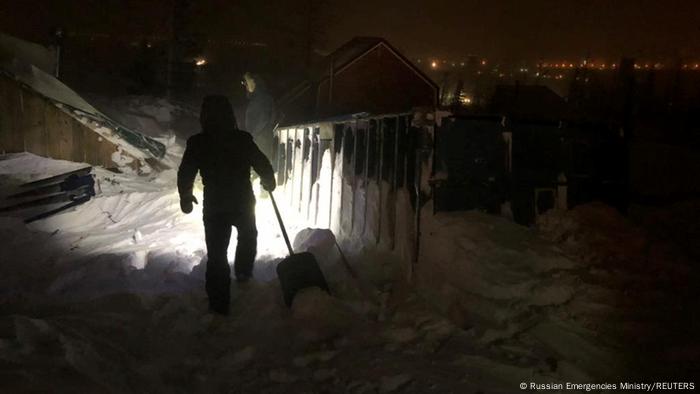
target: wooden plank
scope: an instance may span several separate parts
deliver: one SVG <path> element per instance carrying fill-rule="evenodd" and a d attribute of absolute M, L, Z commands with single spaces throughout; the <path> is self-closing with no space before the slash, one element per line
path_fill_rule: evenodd
<path fill-rule="evenodd" d="M 69 160 L 73 160 L 73 132 L 71 123 L 72 119 L 69 115 L 64 112 L 51 103 L 47 103 L 45 110 L 46 129 L 48 134 L 48 156 L 56 159 Z"/>
<path fill-rule="evenodd" d="M 376 243 L 379 244 L 381 240 L 382 226 L 382 217 L 386 209 L 384 205 L 383 181 L 384 163 L 384 144 L 385 120 L 381 118 L 378 122 L 378 144 L 379 146 L 377 151 L 379 163 L 376 175 L 379 193 L 377 204 L 379 204 L 379 211 L 377 217 L 376 239 Z"/>
<path fill-rule="evenodd" d="M 44 115 L 45 101 L 33 93 L 26 90 L 22 90 L 21 113 L 21 128 L 25 136 L 25 147 L 26 151 L 42 156 L 47 156 L 48 150 L 47 131 L 46 133 Z"/>
<path fill-rule="evenodd" d="M 101 166 L 108 168 L 114 167 L 111 162 L 111 156 L 109 161 L 104 158 L 104 145 L 107 141 L 96 132 L 83 124 L 79 123 L 82 130 L 83 141 L 85 156 L 85 161 L 88 163 Z"/>
<path fill-rule="evenodd" d="M 52 106 L 54 112 L 62 114 L 59 123 L 55 126 L 58 128 L 57 132 L 59 140 L 60 148 L 59 148 L 63 159 L 68 160 L 72 160 L 73 156 L 74 144 L 75 143 L 72 125 L 72 118 L 62 111 L 54 106 Z"/>
<path fill-rule="evenodd" d="M 12 108 L 13 114 L 12 147 L 18 152 L 22 152 L 26 151 L 26 137 L 23 130 L 21 118 L 22 114 L 21 110 L 23 99 L 23 91 L 18 84 L 13 83 L 12 87 L 13 93 Z"/>
<path fill-rule="evenodd" d="M 84 133 L 83 128 L 84 126 L 74 119 L 70 119 L 70 123 L 73 143 L 71 155 L 71 160 L 77 162 L 87 162 L 84 143 Z"/>
<path fill-rule="evenodd" d="M 100 137 L 100 142 L 99 146 L 100 152 L 100 159 L 103 164 L 104 168 L 117 168 L 116 162 L 115 164 L 112 159 L 112 154 L 117 151 L 117 145 L 105 139 Z M 132 161 L 132 166 L 136 164 L 136 160 Z"/>
<path fill-rule="evenodd" d="M 85 155 L 85 161 L 91 164 L 109 167 L 103 158 L 101 145 L 104 140 L 101 136 L 89 128 L 81 124 L 83 139 L 83 143 Z"/>
<path fill-rule="evenodd" d="M 77 122 L 83 130 L 83 134 L 85 150 L 85 162 L 95 165 L 99 165 L 109 169 L 114 169 L 118 167 L 116 163 L 112 159 L 112 155 L 117 151 L 118 147 L 116 144 L 106 139 L 89 127 Z M 139 161 L 135 157 L 130 166 L 135 170 L 138 170 L 139 166 Z M 127 153 L 122 153 L 124 154 L 133 157 Z"/>
<path fill-rule="evenodd" d="M 20 125 L 20 118 L 19 114 L 20 106 L 20 90 L 18 85 L 12 80 L 4 76 L 0 78 L 0 133 L 2 133 L 2 146 L 0 150 L 7 153 L 24 152 L 24 137 Z"/>
<path fill-rule="evenodd" d="M 353 150 L 351 162 L 351 172 L 350 183 L 352 187 L 350 190 L 351 196 L 351 204 L 346 208 L 350 210 L 350 225 L 348 233 L 351 233 L 354 227 L 355 223 L 355 209 L 354 205 L 355 203 L 354 192 L 356 165 L 357 154 L 358 136 L 358 122 L 357 118 L 354 123 L 354 128 L 351 130 L 354 136 L 353 141 Z M 344 190 L 345 193 L 345 187 Z"/>
<path fill-rule="evenodd" d="M 9 109 L 9 105 L 12 100 L 11 95 L 9 83 L 7 82 L 5 77 L 0 77 L 0 153 L 11 152 L 10 148 L 13 125 L 12 124 L 12 119 L 13 115 Z"/>

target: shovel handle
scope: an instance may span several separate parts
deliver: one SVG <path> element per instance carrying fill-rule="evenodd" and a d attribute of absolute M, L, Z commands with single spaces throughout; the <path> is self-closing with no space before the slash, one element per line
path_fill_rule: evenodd
<path fill-rule="evenodd" d="M 293 255 L 294 253 L 287 233 L 281 216 L 277 205 L 272 192 L 269 192 L 270 198 L 279 224 L 286 244 L 290 255 Z"/>

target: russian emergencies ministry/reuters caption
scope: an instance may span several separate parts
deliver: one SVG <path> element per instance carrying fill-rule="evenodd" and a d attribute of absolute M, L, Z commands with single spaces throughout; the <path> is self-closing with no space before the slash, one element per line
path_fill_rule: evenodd
<path fill-rule="evenodd" d="M 522 382 L 519 386 L 520 390 L 543 391 L 555 390 L 559 391 L 563 390 L 570 391 L 589 392 L 625 390 L 626 391 L 643 391 L 647 392 L 656 391 L 685 391 L 695 390 L 695 382 L 653 382 L 649 383 L 641 382 L 598 383 L 577 383 L 567 382 L 563 383 L 559 382 L 544 383 L 526 382 Z"/>

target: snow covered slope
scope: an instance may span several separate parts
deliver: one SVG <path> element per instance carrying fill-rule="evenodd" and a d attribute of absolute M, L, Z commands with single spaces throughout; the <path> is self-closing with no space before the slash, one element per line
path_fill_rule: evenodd
<path fill-rule="evenodd" d="M 222 318 L 207 313 L 203 279 L 206 260 L 200 206 L 190 215 L 180 213 L 173 170 L 145 176 L 117 174 L 98 168 L 94 172 L 102 193 L 82 206 L 28 226 L 21 221 L 21 211 L 0 219 L 0 392 L 162 392 L 185 393 L 240 392 L 292 393 L 296 392 L 401 393 L 514 393 L 522 382 L 550 383 L 555 382 L 594 383 L 614 379 L 683 377 L 698 372 L 697 308 L 689 261 L 667 242 L 647 242 L 649 234 L 602 206 L 585 206 L 566 213 L 546 214 L 538 230 L 521 227 L 506 220 L 472 211 L 424 217 L 421 252 L 413 287 L 399 281 L 393 262 L 383 256 L 344 251 L 358 278 L 347 272 L 330 231 L 298 228 L 300 221 L 281 206 L 295 249 L 314 252 L 331 285 L 332 295 L 311 288 L 300 293 L 291 309 L 285 308 L 273 267 L 287 252 L 268 199 L 260 197 L 256 209 L 260 237 L 253 283 L 232 287 L 232 317 Z M 28 154 L 0 156 L 0 197 L 11 193 L 18 184 L 86 166 L 82 163 L 51 160 Z M 181 152 L 188 127 L 180 129 L 174 117 L 169 120 L 155 99 L 126 99 L 132 119 L 148 119 L 153 138 L 171 135 L 172 152 Z M 232 258 L 236 242 L 233 236 L 228 256 Z M 201 185 L 194 192 L 201 198 Z"/>
<path fill-rule="evenodd" d="M 471 332 L 478 343 L 499 348 L 508 353 L 549 360 L 560 379 L 602 381 L 622 376 L 690 376 L 700 369 L 697 363 L 687 363 L 689 355 L 700 355 L 697 335 L 693 332 L 698 322 L 692 319 L 698 313 L 688 286 L 692 283 L 689 261 L 678 253 L 663 253 L 671 246 L 667 243 L 648 248 L 651 242 L 642 229 L 635 227 L 613 209 L 600 204 L 591 204 L 564 213 L 553 211 L 541 218 L 538 231 L 520 226 L 501 218 L 474 211 L 459 213 L 440 213 L 425 220 L 420 260 L 416 275 L 421 292 L 457 325 Z"/>

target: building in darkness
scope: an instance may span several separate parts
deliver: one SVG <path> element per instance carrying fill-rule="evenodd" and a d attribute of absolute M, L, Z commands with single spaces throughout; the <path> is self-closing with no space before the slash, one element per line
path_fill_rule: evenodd
<path fill-rule="evenodd" d="M 390 113 L 406 111 L 416 107 L 427 106 L 433 107 L 437 104 L 438 88 L 435 83 L 384 39 L 372 37 L 357 37 L 348 42 L 321 60 L 311 72 L 309 78 L 298 85 L 279 101 L 283 115 L 282 124 L 290 124 L 329 117 L 362 112 L 377 113 Z"/>

